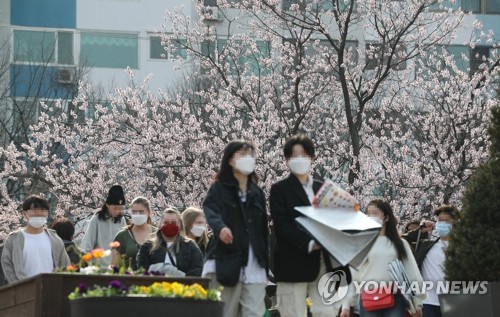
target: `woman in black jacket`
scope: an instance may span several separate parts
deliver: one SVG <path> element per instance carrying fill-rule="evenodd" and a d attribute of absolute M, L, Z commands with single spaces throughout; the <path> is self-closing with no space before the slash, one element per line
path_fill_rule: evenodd
<path fill-rule="evenodd" d="M 224 317 L 243 316 L 262 316 L 265 311 L 264 299 L 267 280 L 268 258 L 268 227 L 264 193 L 256 184 L 254 148 L 252 144 L 246 141 L 238 140 L 229 143 L 225 148 L 219 171 L 203 202 L 203 208 L 207 221 L 214 233 L 213 238 L 207 249 L 207 261 L 204 266 L 203 276 L 212 277 L 212 286 L 223 284 L 222 299 L 225 303 L 224 310 Z"/>
<path fill-rule="evenodd" d="M 159 272 L 166 275 L 177 276 L 200 276 L 201 274 L 203 265 L 202 254 L 195 242 L 182 236 L 182 220 L 179 211 L 172 208 L 167 208 L 163 213 L 160 222 L 159 228 L 154 238 L 146 242 L 141 246 L 137 255 L 137 265 L 151 272 Z"/>

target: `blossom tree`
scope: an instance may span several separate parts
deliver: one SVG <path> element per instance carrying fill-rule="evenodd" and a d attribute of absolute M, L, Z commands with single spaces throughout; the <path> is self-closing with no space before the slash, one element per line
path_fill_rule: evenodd
<path fill-rule="evenodd" d="M 0 150 L 4 165 L 0 175 L 4 179 L 15 179 L 25 186 L 34 181 L 46 182 L 59 212 L 67 212 L 81 218 L 102 204 L 107 189 L 114 183 L 122 183 L 129 200 L 139 194 L 149 197 L 155 207 L 199 205 L 218 167 L 224 146 L 234 138 L 248 138 L 256 145 L 260 183 L 266 190 L 287 172 L 282 155 L 282 146 L 287 137 L 300 132 L 310 135 L 318 146 L 314 170 L 316 178 L 330 178 L 351 190 L 362 202 L 374 196 L 383 196 L 393 201 L 403 220 L 443 202 L 455 203 L 472 171 L 488 157 L 484 146 L 489 142 L 482 137 L 490 108 L 499 101 L 492 98 L 498 72 L 498 56 L 494 46 L 489 56 L 481 56 L 481 66 L 478 71 L 460 69 L 456 62 L 467 61 L 468 57 L 452 55 L 443 48 L 456 36 L 456 31 L 464 22 L 464 13 L 439 1 L 280 1 L 263 0 L 259 1 L 218 1 L 218 17 L 213 9 L 198 5 L 199 20 L 194 21 L 177 10 L 167 13 L 162 29 L 165 50 L 186 49 L 189 57 L 184 63 L 189 70 L 184 84 L 167 92 L 151 92 L 148 88 L 149 77 L 137 85 L 131 71 L 131 86 L 116 89 L 102 103 L 91 102 L 92 86 L 81 83 L 78 96 L 73 102 L 74 111 L 53 117 L 42 114 L 29 139 L 21 148 L 9 146 Z M 17 220 L 7 217 L 18 202 L 2 187 L 0 192 L 5 201 L 0 212 L 6 226 L 14 226 Z M 471 32 L 470 45 L 491 41 L 495 35 L 481 32 L 479 27 Z M 56 144 L 65 150 L 53 155 L 49 149 Z M 47 108 L 62 108 L 62 102 Z M 441 11 L 429 11 L 440 6 Z"/>

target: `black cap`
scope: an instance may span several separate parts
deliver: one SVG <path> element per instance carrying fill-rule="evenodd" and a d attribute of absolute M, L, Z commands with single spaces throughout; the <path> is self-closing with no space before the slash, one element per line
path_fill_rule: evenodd
<path fill-rule="evenodd" d="M 109 190 L 108 195 L 106 201 L 107 204 L 116 205 L 125 205 L 125 199 L 124 192 L 122 186 L 118 185 L 113 185 Z"/>

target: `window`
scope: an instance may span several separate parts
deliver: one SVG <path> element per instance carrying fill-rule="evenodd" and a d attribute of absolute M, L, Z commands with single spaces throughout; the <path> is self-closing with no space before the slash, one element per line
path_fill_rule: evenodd
<path fill-rule="evenodd" d="M 309 64 L 313 63 L 315 64 L 318 58 L 323 59 L 327 64 L 331 65 L 332 69 L 331 71 L 323 71 L 320 73 L 329 73 L 338 76 L 339 67 L 338 66 L 338 54 L 337 52 L 329 41 L 324 39 L 317 41 L 318 40 L 313 40 L 307 43 L 307 45 L 304 50 L 304 56 L 309 59 Z M 344 61 L 346 61 L 349 55 L 350 62 L 357 63 L 358 58 L 357 51 L 357 41 L 346 41 L 344 52 Z M 337 46 L 339 41 L 335 41 Z"/>
<path fill-rule="evenodd" d="M 44 31 L 18 30 L 14 30 L 14 52 L 13 60 L 16 62 L 43 63 L 59 64 L 64 65 L 74 65 L 74 58 L 73 49 L 74 43 L 73 38 L 74 36 L 72 32 L 58 31 L 60 32 Z"/>
<path fill-rule="evenodd" d="M 430 10 L 435 11 L 441 11 L 446 10 L 450 8 L 456 10 L 460 8 L 466 12 L 478 13 L 489 14 L 496 14 L 500 13 L 500 0 L 459 0 L 455 1 L 449 0 L 445 0 L 440 3 L 435 3 L 430 6 Z"/>
<path fill-rule="evenodd" d="M 124 68 L 129 67 L 134 69 L 138 69 L 138 39 L 137 34 L 113 33 L 98 33 L 82 32 L 80 41 L 81 47 L 81 52 L 80 57 L 83 63 L 87 64 L 91 67 L 116 68 Z"/>
<path fill-rule="evenodd" d="M 442 11 L 450 9 L 452 9 L 456 10 L 460 8 L 460 1 L 455 1 L 445 0 L 441 2 L 437 1 L 432 4 L 429 8 L 432 11 Z"/>
<path fill-rule="evenodd" d="M 453 61 L 459 71 L 468 72 L 469 64 L 468 60 L 469 56 L 469 49 L 467 46 L 455 45 L 449 45 L 447 46 L 437 46 L 432 50 L 428 50 L 426 57 L 420 56 L 415 60 L 416 66 L 416 73 L 421 75 L 425 79 L 427 80 L 431 74 L 436 74 L 446 68 L 451 72 L 451 65 L 447 64 L 445 60 L 451 57 L 450 61 Z"/>
<path fill-rule="evenodd" d="M 470 73 L 471 75 L 475 73 L 479 68 L 481 64 L 485 63 L 490 56 L 490 50 L 491 48 L 487 46 L 478 46 L 473 49 L 471 49 L 470 56 Z"/>
<path fill-rule="evenodd" d="M 322 54 L 338 54 L 334 49 L 329 41 L 325 39 L 319 40 L 318 46 L 314 45 L 310 45 L 306 48 L 304 52 L 305 56 L 312 56 L 319 53 Z M 358 45 L 357 41 L 346 41 L 346 43 L 344 51 L 344 55 L 350 54 L 350 60 L 353 62 L 357 62 L 358 58 L 357 51 L 357 45 Z M 338 45 L 338 41 L 335 41 L 335 44 Z"/>
<path fill-rule="evenodd" d="M 256 49 L 255 51 L 250 44 L 246 45 L 240 40 L 217 40 L 217 46 L 218 56 L 221 60 L 218 61 L 221 63 L 228 63 L 231 70 L 231 74 L 245 73 L 246 74 L 265 74 L 266 70 L 260 68 L 259 62 L 261 58 L 265 58 L 270 56 L 270 42 L 259 40 L 255 41 Z"/>
<path fill-rule="evenodd" d="M 180 39 L 172 39 L 170 43 L 170 47 L 166 49 L 162 43 L 162 40 L 160 36 L 150 36 L 150 59 L 159 59 L 163 60 L 172 59 L 176 59 L 180 58 L 185 59 L 187 58 L 187 52 L 185 47 L 186 43 L 186 40 Z"/>
<path fill-rule="evenodd" d="M 480 13 L 491 14 L 496 14 L 500 13 L 500 0 L 462 0 L 462 9 L 466 12 Z"/>
<path fill-rule="evenodd" d="M 306 7 L 310 5 L 313 12 L 321 12 L 328 11 L 334 9 L 334 3 L 338 3 L 340 7 L 340 11 L 346 11 L 350 9 L 350 1 L 338 1 L 338 2 L 331 0 L 282 0 L 282 8 L 286 10 L 290 10 L 291 6 L 297 4 L 299 11 L 305 11 Z M 355 1 L 354 6 L 352 11 L 356 11 L 356 3 Z"/>
<path fill-rule="evenodd" d="M 382 65 L 387 65 L 388 59 L 391 54 L 389 45 L 385 44 L 386 45 L 378 44 L 371 43 L 366 45 L 366 70 L 373 70 Z M 391 68 L 398 70 L 402 70 L 406 69 L 406 48 L 403 44 L 398 44 L 392 57 L 391 62 Z"/>
<path fill-rule="evenodd" d="M 448 45 L 446 46 L 438 46 L 435 51 L 433 59 L 436 61 L 434 62 L 431 61 L 431 56 L 427 56 L 426 58 L 419 57 L 417 61 L 416 68 L 417 72 L 422 68 L 419 64 L 424 63 L 424 76 L 427 77 L 431 71 L 432 72 L 443 69 L 445 67 L 451 70 L 451 67 L 446 65 L 445 60 L 446 56 L 452 56 L 454 63 L 459 70 L 472 75 L 477 72 L 481 64 L 487 61 L 487 60 L 491 55 L 491 47 L 485 46 L 478 46 L 473 49 L 467 46 L 459 45 Z"/>

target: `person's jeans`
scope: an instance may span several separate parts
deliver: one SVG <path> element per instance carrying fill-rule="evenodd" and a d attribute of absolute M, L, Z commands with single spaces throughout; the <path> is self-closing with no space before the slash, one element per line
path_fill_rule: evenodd
<path fill-rule="evenodd" d="M 395 294 L 394 306 L 390 308 L 372 311 L 366 311 L 360 302 L 360 312 L 359 316 L 362 317 L 404 317 L 405 309 L 405 302 L 402 294 Z"/>
<path fill-rule="evenodd" d="M 422 309 L 423 313 L 423 317 L 442 317 L 440 306 L 434 305 L 424 304 Z"/>

